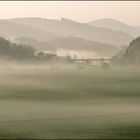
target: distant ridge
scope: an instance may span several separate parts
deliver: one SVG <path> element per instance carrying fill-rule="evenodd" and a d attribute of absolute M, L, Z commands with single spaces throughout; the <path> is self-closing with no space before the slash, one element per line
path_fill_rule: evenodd
<path fill-rule="evenodd" d="M 44 31 L 48 31 L 54 34 L 59 37 L 67 37 L 71 36 L 76 37 L 80 37 L 94 41 L 113 45 L 118 46 L 127 45 L 129 41 L 133 40 L 132 39 L 132 36 L 127 33 L 120 31 L 114 31 L 106 28 L 100 27 L 96 27 L 92 26 L 82 23 L 65 18 L 61 18 L 61 20 L 55 20 L 40 18 L 36 17 L 38 18 L 19 18 L 6 20 L 6 21 L 14 23 L 19 24 L 30 26 L 42 29 Z"/>
<path fill-rule="evenodd" d="M 103 18 L 105 19 L 94 20 L 87 23 L 87 24 L 92 26 L 101 27 L 109 29 L 116 31 L 120 31 L 125 32 L 133 36 L 133 37 L 137 37 L 140 36 L 140 28 L 126 24 L 126 23 L 119 21 L 115 19 L 109 18 Z"/>

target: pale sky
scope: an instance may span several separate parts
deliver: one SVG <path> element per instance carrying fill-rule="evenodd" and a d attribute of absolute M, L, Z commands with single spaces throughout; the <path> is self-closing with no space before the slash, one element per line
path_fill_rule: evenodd
<path fill-rule="evenodd" d="M 3 19 L 13 18 L 22 17 L 39 17 L 53 19 L 61 19 L 61 17 L 69 18 L 70 19 L 81 22 L 86 22 L 102 18 L 113 18 L 124 22 L 131 25 L 136 25 L 140 26 L 140 1 L 0 1 L 0 18 Z"/>

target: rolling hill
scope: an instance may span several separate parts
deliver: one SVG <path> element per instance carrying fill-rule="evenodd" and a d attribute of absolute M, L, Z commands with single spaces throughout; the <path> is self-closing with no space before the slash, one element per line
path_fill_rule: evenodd
<path fill-rule="evenodd" d="M 129 34 L 133 36 L 134 38 L 140 36 L 140 27 L 137 27 L 129 25 L 114 19 L 106 18 L 104 19 L 94 20 L 90 22 L 87 23 L 87 24 L 92 26 L 95 27 L 95 26 L 97 27 L 101 27 L 109 29 L 116 31 L 121 31 Z"/>
<path fill-rule="evenodd" d="M 43 42 L 33 38 L 23 37 L 18 37 L 20 38 L 15 38 L 14 41 L 16 44 L 22 44 L 29 45 L 33 47 L 37 50 L 43 50 L 54 47 L 52 46 L 51 45 L 51 44 L 47 42 Z"/>
<path fill-rule="evenodd" d="M 23 36 L 28 37 L 29 37 L 42 41 L 47 41 L 56 37 L 56 35 L 52 33 L 45 30 L 45 31 L 39 28 L 27 25 L 16 23 L 12 23 L 8 21 L 0 20 L 0 36 L 5 37 L 11 39 Z"/>
<path fill-rule="evenodd" d="M 115 31 L 108 29 L 99 27 L 95 27 L 82 23 L 63 18 L 60 19 L 62 20 L 56 20 L 37 18 L 15 18 L 17 19 L 12 19 L 6 20 L 6 21 L 18 24 L 39 28 L 43 30 L 43 31 L 47 31 L 46 30 L 55 34 L 60 37 L 67 37 L 71 36 L 84 38 L 87 39 L 94 41 L 100 42 L 117 46 L 127 45 L 130 40 L 132 40 L 132 36 L 129 35 L 129 34 L 119 31 Z"/>
<path fill-rule="evenodd" d="M 92 52 L 98 55 L 99 56 L 110 57 L 116 54 L 119 50 L 119 49 L 111 45 L 90 40 L 82 38 L 74 37 L 62 37 L 56 38 L 48 42 L 41 42 L 31 38 L 27 38 L 21 37 L 23 38 L 17 38 L 15 41 L 18 43 L 24 44 L 32 46 L 37 50 L 51 50 L 53 49 L 57 51 L 62 50 L 82 52 Z"/>
<path fill-rule="evenodd" d="M 125 65 L 123 64 L 128 65 L 140 65 L 140 37 L 139 37 L 135 39 L 131 42 L 130 42 L 129 46 L 126 50 L 122 52 L 122 51 L 115 56 L 113 57 L 113 61 L 116 65 L 117 64 Z"/>

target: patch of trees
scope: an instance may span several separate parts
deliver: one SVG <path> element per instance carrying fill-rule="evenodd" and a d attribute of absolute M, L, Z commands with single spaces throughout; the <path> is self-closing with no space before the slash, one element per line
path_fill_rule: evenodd
<path fill-rule="evenodd" d="M 130 42 L 129 46 L 128 47 L 125 51 L 121 51 L 120 53 L 113 57 L 113 63 L 123 65 L 140 65 L 140 37 L 137 38 Z"/>
<path fill-rule="evenodd" d="M 33 47 L 21 44 L 22 45 L 18 45 L 14 43 L 11 43 L 10 41 L 0 37 L 0 57 L 2 57 L 8 59 L 23 60 L 33 59 L 34 58 L 35 50 Z"/>
<path fill-rule="evenodd" d="M 5 38 L 0 37 L 0 57 L 5 59 L 8 60 L 12 60 L 21 61 L 19 62 L 23 61 L 40 62 L 44 62 L 58 59 L 57 55 L 55 54 L 47 54 L 43 52 L 36 53 L 36 49 L 35 51 L 34 47 L 27 45 L 23 44 L 19 44 L 13 43 L 8 40 L 4 39 Z"/>

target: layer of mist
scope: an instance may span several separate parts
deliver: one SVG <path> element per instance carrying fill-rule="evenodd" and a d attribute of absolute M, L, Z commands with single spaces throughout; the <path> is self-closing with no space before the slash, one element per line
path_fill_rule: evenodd
<path fill-rule="evenodd" d="M 81 23 L 63 18 L 60 20 L 54 20 L 38 18 L 19 18 L 15 19 L 0 20 L 0 107 L 0 139 L 115 139 L 113 138 L 123 139 L 140 138 L 140 104 L 139 100 L 140 96 L 140 44 L 139 31 L 136 31 L 135 28 L 114 20 L 101 20 L 88 23 Z M 131 29 L 134 31 L 131 35 Z M 106 26 L 107 22 L 111 23 Z M 97 27 L 97 22 L 100 25 Z M 138 38 L 133 39 L 134 36 Z"/>

